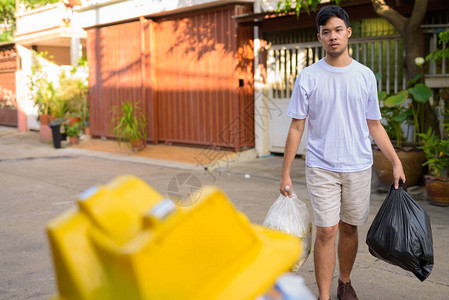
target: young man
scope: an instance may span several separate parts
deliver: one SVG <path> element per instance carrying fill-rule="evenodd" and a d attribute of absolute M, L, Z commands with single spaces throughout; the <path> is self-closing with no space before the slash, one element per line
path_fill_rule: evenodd
<path fill-rule="evenodd" d="M 350 275 L 356 256 L 358 244 L 357 226 L 364 224 L 368 218 L 371 178 L 372 155 L 369 134 L 393 166 L 393 172 L 396 189 L 400 178 L 405 182 L 405 177 L 402 165 L 380 121 L 381 117 L 378 102 L 376 80 L 373 71 L 349 57 L 348 48 L 348 40 L 352 33 L 347 12 L 338 6 L 325 6 L 320 9 L 316 17 L 318 33 L 317 37 L 326 52 L 325 57 L 316 63 L 304 69 L 297 78 L 287 113 L 292 119 L 285 148 L 283 170 L 280 190 L 282 194 L 291 196 L 291 185 L 290 170 L 302 136 L 306 117 L 308 117 L 308 128 L 306 165 L 306 179 L 316 227 L 316 239 L 314 249 L 315 274 L 319 291 L 319 299 L 330 300 L 330 292 L 335 263 L 335 238 L 339 231 L 338 254 L 340 275 L 337 292 L 338 299 L 358 299 L 351 284 Z"/>

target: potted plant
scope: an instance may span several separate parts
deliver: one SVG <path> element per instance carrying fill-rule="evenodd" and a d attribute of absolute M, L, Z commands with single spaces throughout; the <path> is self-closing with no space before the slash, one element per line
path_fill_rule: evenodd
<path fill-rule="evenodd" d="M 39 116 L 39 120 L 42 125 L 47 125 L 50 121 L 50 115 L 51 111 L 50 104 L 55 94 L 55 88 L 53 82 L 47 78 L 49 78 L 46 68 L 41 62 L 45 60 L 51 61 L 51 56 L 49 56 L 47 52 L 42 52 L 38 53 L 34 51 L 33 54 L 33 59 L 34 61 L 31 68 L 31 74 L 29 77 L 29 88 L 31 96 L 34 100 L 34 106 L 37 106 Z"/>
<path fill-rule="evenodd" d="M 443 124 L 443 133 L 440 135 L 430 128 L 424 133 L 418 133 L 418 135 L 422 140 L 422 144 L 420 147 L 425 153 L 426 160 L 424 164 L 429 167 L 429 174 L 425 176 L 425 181 L 427 197 L 430 203 L 442 206 L 449 206 L 449 176 L 448 172 L 449 166 L 449 141 L 448 137 L 449 133 L 449 121 L 447 117 L 449 114 L 449 109 L 445 115 L 446 120 Z M 435 62 L 444 58 L 449 58 L 449 51 L 444 45 L 441 49 L 433 52 L 426 56 L 426 60 Z M 443 45 L 449 41 L 449 30 L 439 33 L 440 44 Z M 440 90 L 440 98 L 445 100 L 449 99 L 447 91 Z"/>
<path fill-rule="evenodd" d="M 65 100 L 66 99 L 57 96 L 56 92 L 55 95 L 54 95 L 49 103 L 49 107 L 51 112 L 51 117 L 54 118 L 64 118 L 65 120 L 68 110 L 67 104 Z"/>
<path fill-rule="evenodd" d="M 427 197 L 430 203 L 442 206 L 449 206 L 449 176 L 448 172 L 449 166 L 449 138 L 440 138 L 429 128 L 428 132 L 419 134 L 423 142 L 419 148 L 423 150 L 425 154 L 426 160 L 424 164 L 429 166 L 429 174 L 425 176 Z M 446 123 L 446 129 L 448 128 L 448 123 Z"/>
<path fill-rule="evenodd" d="M 78 122 L 71 125 L 69 124 L 67 127 L 67 136 L 69 136 L 70 145 L 71 144 L 78 144 L 79 142 L 79 136 L 81 132 L 81 124 L 82 123 Z"/>
<path fill-rule="evenodd" d="M 69 124 L 73 124 L 77 122 L 80 122 L 87 102 L 88 87 L 87 82 L 83 77 L 76 74 L 77 68 L 74 66 L 69 74 L 62 72 L 59 78 L 59 86 L 56 92 L 56 97 L 65 103 L 67 108 L 67 112 Z"/>
<path fill-rule="evenodd" d="M 384 92 L 379 92 L 379 98 L 382 115 L 385 121 L 384 126 L 389 136 L 402 163 L 407 180 L 407 185 L 413 186 L 418 184 L 423 174 L 423 165 L 425 158 L 423 151 L 418 148 L 418 135 L 424 131 L 424 125 L 423 106 L 430 98 L 433 92 L 425 85 L 418 82 L 420 75 L 410 82 L 410 88 L 389 96 Z M 373 168 L 380 182 L 386 187 L 390 185 L 393 180 L 393 173 L 391 164 L 385 157 L 377 146 L 373 145 Z M 403 127 L 404 124 L 409 126 L 412 131 L 411 143 L 404 138 Z"/>
<path fill-rule="evenodd" d="M 140 101 L 134 103 L 131 101 L 121 102 L 121 105 L 112 107 L 112 115 L 111 120 L 112 130 L 116 137 L 119 145 L 124 142 L 134 151 L 140 150 L 144 148 L 147 137 L 147 120 L 139 105 Z"/>

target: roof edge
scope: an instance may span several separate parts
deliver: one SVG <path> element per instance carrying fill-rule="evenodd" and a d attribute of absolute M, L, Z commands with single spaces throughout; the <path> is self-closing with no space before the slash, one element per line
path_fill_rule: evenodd
<path fill-rule="evenodd" d="M 153 1 L 141 1 L 137 0 L 133 1 L 121 0 L 111 0 L 105 2 L 75 9 L 81 28 L 89 28 L 105 26 L 112 24 L 127 22 L 138 19 L 141 17 L 150 18 L 159 18 L 194 11 L 226 5 L 235 4 L 253 4 L 255 0 L 213 0 L 211 1 L 164 10 L 167 6 L 155 7 Z"/>

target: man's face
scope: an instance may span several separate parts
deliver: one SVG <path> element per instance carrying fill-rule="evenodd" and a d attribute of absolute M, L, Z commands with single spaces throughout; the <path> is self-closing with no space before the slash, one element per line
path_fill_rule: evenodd
<path fill-rule="evenodd" d="M 328 56 L 337 57 L 341 55 L 347 50 L 348 40 L 352 33 L 351 27 L 347 27 L 342 19 L 334 16 L 330 18 L 324 26 L 322 24 L 320 27 L 320 33 L 318 33 L 318 39 L 323 46 Z"/>

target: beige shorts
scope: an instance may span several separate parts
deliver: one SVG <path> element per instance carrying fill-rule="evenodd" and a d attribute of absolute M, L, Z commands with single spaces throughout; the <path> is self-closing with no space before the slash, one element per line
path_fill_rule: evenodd
<path fill-rule="evenodd" d="M 314 222 L 316 226 L 323 227 L 329 227 L 338 224 L 340 220 L 346 223 L 357 226 L 364 224 L 368 220 L 369 210 L 371 179 L 372 173 L 371 168 L 356 172 L 343 173 L 330 171 L 319 168 L 314 168 L 306 166 L 306 180 L 310 198 L 314 213 Z"/>

